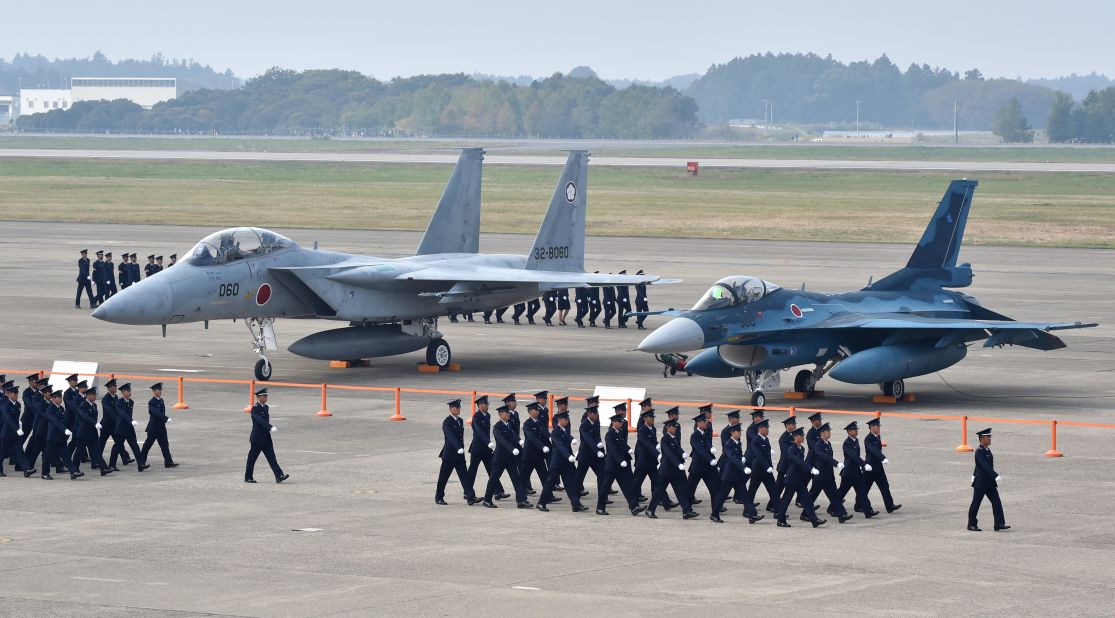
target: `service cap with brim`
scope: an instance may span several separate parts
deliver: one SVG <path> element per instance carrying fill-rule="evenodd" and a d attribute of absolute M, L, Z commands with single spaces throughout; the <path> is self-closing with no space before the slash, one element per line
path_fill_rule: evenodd
<path fill-rule="evenodd" d="M 621 414 L 616 414 L 610 417 L 610 422 L 620 422 L 626 420 L 626 419 L 625 415 Z"/>
<path fill-rule="evenodd" d="M 587 404 L 594 404 L 599 403 L 600 399 L 600 397 L 596 395 L 594 395 L 589 397 L 585 400 Z"/>
<path fill-rule="evenodd" d="M 87 254 L 88 252 L 88 250 L 86 249 L 81 249 L 79 253 L 83 254 Z"/>
<path fill-rule="evenodd" d="M 162 390 L 163 386 L 164 385 L 160 382 L 154 384 L 149 387 L 151 391 L 158 390 Z"/>
<path fill-rule="evenodd" d="M 652 407 L 640 414 L 640 418 L 654 418 L 655 416 L 655 411 Z"/>
<path fill-rule="evenodd" d="M 158 260 L 162 260 L 163 258 L 163 256 L 161 255 L 159 255 L 154 259 Z"/>
<path fill-rule="evenodd" d="M 791 416 L 781 421 L 785 425 L 789 425 L 793 424 L 796 425 L 797 421 L 795 416 Z"/>
<path fill-rule="evenodd" d="M 125 383 L 119 387 L 119 390 L 124 391 L 128 391 L 130 392 L 132 387 L 130 383 Z"/>
<path fill-rule="evenodd" d="M 517 401 L 515 393 L 510 393 L 501 400 L 505 403 L 507 403 L 513 401 Z"/>
<path fill-rule="evenodd" d="M 559 412 L 553 416 L 554 420 L 566 419 L 567 420 L 569 419 L 569 415 L 568 411 L 563 411 L 565 412 Z"/>
<path fill-rule="evenodd" d="M 40 392 L 43 392 L 48 394 L 52 392 L 52 387 L 49 383 L 45 385 L 40 385 L 37 387 Z"/>
<path fill-rule="evenodd" d="M 663 424 L 664 427 L 676 427 L 674 428 L 680 427 L 680 425 L 677 421 L 673 420 L 669 420 L 664 423 Z"/>
<path fill-rule="evenodd" d="M 4 391 L 8 393 L 19 393 L 19 388 L 13 385 L 9 386 L 4 386 Z"/>
<path fill-rule="evenodd" d="M 822 414 L 818 412 L 813 414 L 808 417 L 808 420 L 813 421 L 818 421 L 822 420 Z"/>
<path fill-rule="evenodd" d="M 63 392 L 59 390 L 60 391 L 53 391 L 51 394 L 51 398 L 62 398 L 63 396 Z"/>
<path fill-rule="evenodd" d="M 91 396 L 96 396 L 97 392 L 97 387 L 92 387 L 88 389 L 87 389 L 84 395 L 88 397 L 88 396 L 93 395 Z"/>
<path fill-rule="evenodd" d="M 79 376 L 76 374 L 72 374 L 66 378 L 66 381 L 73 381 L 75 382 L 79 380 Z"/>
<path fill-rule="evenodd" d="M 792 436 L 804 436 L 805 432 L 804 429 L 799 427 L 790 432 Z"/>
<path fill-rule="evenodd" d="M 548 391 L 544 390 L 534 394 L 535 399 L 546 399 L 549 395 Z"/>
<path fill-rule="evenodd" d="M 177 258 L 177 254 L 172 254 L 168 257 L 170 257 L 170 259 L 175 259 Z"/>
<path fill-rule="evenodd" d="M 37 381 L 41 378 L 40 377 L 38 373 L 34 373 L 34 374 L 27 375 L 26 378 L 28 380 L 33 380 Z"/>
<path fill-rule="evenodd" d="M 711 413 L 713 409 L 713 405 L 714 404 L 710 403 L 699 406 L 698 410 L 703 413 Z"/>
<path fill-rule="evenodd" d="M 585 413 L 588 414 L 598 414 L 599 412 L 598 406 L 589 406 L 585 408 Z"/>
<path fill-rule="evenodd" d="M 730 411 L 726 414 L 727 418 L 732 419 L 739 419 L 741 412 L 740 410 L 734 410 Z"/>
<path fill-rule="evenodd" d="M 111 379 L 104 384 L 105 388 L 117 386 L 117 382 L 115 379 Z"/>
<path fill-rule="evenodd" d="M 831 427 L 830 427 L 829 423 L 825 422 L 817 429 L 822 432 L 828 431 L 831 431 Z"/>
<path fill-rule="evenodd" d="M 156 259 L 154 254 L 150 254 L 152 255 L 147 256 L 147 259 L 152 260 Z"/>
<path fill-rule="evenodd" d="M 852 422 L 847 425 L 843 428 L 847 431 L 858 430 L 858 424 L 856 421 L 852 421 Z"/>
<path fill-rule="evenodd" d="M 668 409 L 666 412 L 667 415 L 680 415 L 679 407 L 675 406 Z"/>
<path fill-rule="evenodd" d="M 980 437 L 991 437 L 992 433 L 992 429 L 991 428 L 987 428 L 980 431 L 976 432 L 976 435 Z"/>
<path fill-rule="evenodd" d="M 626 413 L 627 409 L 626 403 L 621 403 L 614 406 L 613 407 L 614 411 L 618 413 Z"/>
<path fill-rule="evenodd" d="M 769 421 L 765 419 L 763 419 L 763 420 L 755 424 L 757 428 L 768 427 L 769 427 Z"/>
<path fill-rule="evenodd" d="M 880 419 L 876 418 L 875 418 L 868 420 L 867 424 L 869 427 L 872 426 L 876 426 L 880 425 Z"/>
<path fill-rule="evenodd" d="M 88 386 L 88 382 L 84 380 L 80 380 L 75 386 L 78 388 L 87 388 Z"/>
<path fill-rule="evenodd" d="M 475 399 L 474 403 L 477 404 L 481 404 L 488 403 L 488 398 L 485 394 Z"/>
<path fill-rule="evenodd" d="M 757 417 L 758 418 L 765 418 L 765 414 L 764 410 L 760 409 L 756 410 L 751 411 L 751 416 L 753 419 Z"/>
<path fill-rule="evenodd" d="M 568 397 L 562 397 L 554 400 L 555 405 L 567 405 L 568 403 Z"/>
<path fill-rule="evenodd" d="M 534 402 L 530 402 L 526 407 L 527 411 L 535 410 L 539 410 L 541 409 L 540 405 Z"/>
<path fill-rule="evenodd" d="M 653 405 L 652 404 L 652 399 L 648 397 L 643 400 L 639 402 L 639 405 L 644 407 Z"/>
<path fill-rule="evenodd" d="M 510 409 L 506 406 L 500 406 L 496 409 L 497 413 L 509 413 Z"/>
<path fill-rule="evenodd" d="M 707 420 L 707 417 L 702 413 L 700 413 L 695 416 L 691 418 L 694 422 L 698 422 Z"/>
<path fill-rule="evenodd" d="M 36 381 L 36 386 L 44 386 L 49 385 L 50 381 L 49 379 L 44 377 Z"/>
<path fill-rule="evenodd" d="M 106 252 L 105 255 L 105 257 L 112 257 L 113 255 L 113 253 L 111 252 Z"/>
<path fill-rule="evenodd" d="M 451 408 L 460 408 L 461 406 L 461 401 L 460 399 L 456 399 L 447 402 L 447 406 Z"/>
<path fill-rule="evenodd" d="M 95 252 L 95 255 L 102 256 L 104 255 L 104 251 L 103 250 L 99 250 Z"/>

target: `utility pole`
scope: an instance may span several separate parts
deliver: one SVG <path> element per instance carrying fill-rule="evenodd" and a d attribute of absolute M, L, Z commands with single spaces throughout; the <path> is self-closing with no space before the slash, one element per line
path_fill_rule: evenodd
<path fill-rule="evenodd" d="M 860 107 L 861 101 L 857 99 L 856 104 L 856 127 L 857 137 L 860 130 Z"/>
<path fill-rule="evenodd" d="M 768 108 L 770 101 L 766 99 L 761 99 L 764 106 L 764 115 L 763 120 L 765 129 L 769 129 L 768 114 Z"/>
<path fill-rule="evenodd" d="M 958 112 L 958 100 L 954 100 L 954 143 L 957 144 L 959 143 L 958 128 L 957 120 Z"/>

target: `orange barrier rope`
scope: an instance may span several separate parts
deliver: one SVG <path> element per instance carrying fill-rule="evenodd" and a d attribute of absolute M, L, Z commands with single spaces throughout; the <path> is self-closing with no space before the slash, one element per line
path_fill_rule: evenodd
<path fill-rule="evenodd" d="M 254 404 L 255 380 L 250 380 L 249 382 L 248 405 L 244 407 L 243 412 L 250 413 Z"/>

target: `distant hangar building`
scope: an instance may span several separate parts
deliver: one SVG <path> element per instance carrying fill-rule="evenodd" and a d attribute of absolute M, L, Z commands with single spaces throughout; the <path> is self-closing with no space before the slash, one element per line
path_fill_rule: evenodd
<path fill-rule="evenodd" d="M 24 88 L 20 90 L 20 97 L 18 115 L 26 115 L 50 111 L 54 109 L 67 109 L 74 103 L 82 101 L 92 101 L 126 99 L 148 109 L 157 103 L 175 98 L 177 94 L 176 78 L 128 77 L 72 77 L 70 81 L 70 89 L 44 89 Z"/>

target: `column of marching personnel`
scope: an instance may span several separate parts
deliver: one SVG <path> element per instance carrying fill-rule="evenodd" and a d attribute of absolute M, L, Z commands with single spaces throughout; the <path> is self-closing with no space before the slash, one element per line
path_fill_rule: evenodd
<path fill-rule="evenodd" d="M 74 308 L 80 308 L 83 294 L 87 296 L 90 308 L 95 308 L 119 291 L 139 282 L 144 277 L 150 277 L 164 269 L 163 256 L 154 254 L 147 256 L 148 263 L 144 266 L 142 276 L 136 253 L 123 253 L 119 265 L 113 263 L 113 253 L 100 250 L 95 252 L 96 260 L 90 261 L 87 249 L 82 249 L 77 263 L 78 273 L 76 278 L 77 286 Z M 166 269 L 177 263 L 177 254 L 171 254 Z"/>

